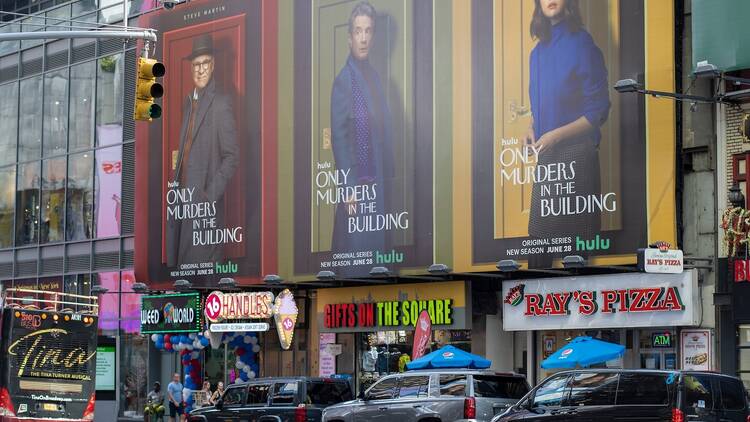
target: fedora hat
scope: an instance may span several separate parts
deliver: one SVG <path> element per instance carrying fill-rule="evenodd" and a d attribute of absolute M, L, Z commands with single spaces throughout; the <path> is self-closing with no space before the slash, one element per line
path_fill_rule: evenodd
<path fill-rule="evenodd" d="M 193 39 L 192 50 L 190 54 L 187 58 L 191 60 L 198 56 L 203 55 L 213 55 L 213 41 L 212 37 L 208 34 L 204 34 L 200 36 Z"/>

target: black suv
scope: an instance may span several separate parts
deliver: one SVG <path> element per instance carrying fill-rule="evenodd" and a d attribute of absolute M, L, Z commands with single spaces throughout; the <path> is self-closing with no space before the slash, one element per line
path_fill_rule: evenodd
<path fill-rule="evenodd" d="M 345 379 L 295 377 L 291 378 L 269 378 L 253 380 L 246 383 L 234 384 L 228 387 L 216 406 L 200 408 L 190 413 L 188 422 L 238 421 L 279 422 L 317 422 L 321 420 L 322 412 L 324 408 L 353 398 L 350 383 Z"/>
<path fill-rule="evenodd" d="M 747 394 L 742 382 L 734 377 L 708 372 L 633 370 L 599 370 L 591 369 L 560 372 L 547 378 L 507 411 L 493 419 L 493 422 L 508 421 L 592 421 L 661 421 L 684 422 L 749 422 Z"/>

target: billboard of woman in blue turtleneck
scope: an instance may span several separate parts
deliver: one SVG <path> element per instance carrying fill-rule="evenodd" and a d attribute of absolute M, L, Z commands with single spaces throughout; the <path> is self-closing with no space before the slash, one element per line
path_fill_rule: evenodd
<path fill-rule="evenodd" d="M 600 230 L 601 212 L 594 209 L 589 214 L 575 214 L 557 213 L 543 206 L 541 201 L 563 195 L 584 196 L 600 194 L 600 166 L 598 149 L 601 139 L 600 126 L 607 120 L 610 106 L 607 73 L 602 53 L 583 26 L 577 0 L 535 0 L 535 9 L 530 28 L 532 38 L 539 41 L 530 54 L 529 71 L 529 86 L 532 120 L 526 140 L 537 152 L 537 169 L 541 166 L 563 166 L 574 171 L 574 177 L 563 182 L 554 178 L 535 182 L 533 188 L 528 232 L 532 238 L 544 239 L 553 236 L 580 236 L 586 239 L 594 237 Z M 551 256 L 532 257 L 530 267 L 551 267 Z M 562 185 L 573 188 L 575 192 L 559 191 Z M 549 262 L 533 262 L 541 259 Z"/>

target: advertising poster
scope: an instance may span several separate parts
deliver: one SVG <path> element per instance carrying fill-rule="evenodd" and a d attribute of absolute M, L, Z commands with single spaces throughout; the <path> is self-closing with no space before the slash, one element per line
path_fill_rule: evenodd
<path fill-rule="evenodd" d="M 164 63 L 167 70 L 163 82 L 165 93 L 162 104 L 165 111 L 162 118 L 138 127 L 145 140 L 137 145 L 137 241 L 139 245 L 136 264 L 138 278 L 159 283 L 185 279 L 198 286 L 213 286 L 223 276 L 247 283 L 262 276 L 261 247 L 263 227 L 272 233 L 275 216 L 273 201 L 263 201 L 271 194 L 269 180 L 276 177 L 273 171 L 264 171 L 274 153 L 272 135 L 263 131 L 263 120 L 273 107 L 264 109 L 262 97 L 267 94 L 264 76 L 262 49 L 262 33 L 268 29 L 262 15 L 269 12 L 258 2 L 194 1 L 174 9 L 148 14 L 148 26 L 157 30 L 160 37 L 155 49 L 155 57 Z"/>
<path fill-rule="evenodd" d="M 712 358 L 711 353 L 711 330 L 681 330 L 681 354 L 683 361 L 682 370 L 710 371 Z"/>
<path fill-rule="evenodd" d="M 186 333 L 202 331 L 202 310 L 200 293 L 187 293 L 181 294 L 142 296 L 141 314 L 140 318 L 141 326 L 140 332 L 144 334 L 159 333 Z"/>
<path fill-rule="evenodd" d="M 115 378 L 116 358 L 115 354 L 116 350 L 115 346 L 97 346 L 96 363 L 96 390 L 99 391 L 108 390 L 115 390 Z"/>
<path fill-rule="evenodd" d="M 336 356 L 329 351 L 328 344 L 335 344 L 336 340 L 336 333 L 319 333 L 319 377 L 329 377 L 336 373 Z"/>
<path fill-rule="evenodd" d="M 314 274 L 323 270 L 332 271 L 338 276 L 366 276 L 373 267 L 382 266 L 392 270 L 417 267 L 422 269 L 432 263 L 433 156 L 432 145 L 432 27 L 430 19 L 432 4 L 428 2 L 393 0 L 352 1 L 317 0 L 295 3 L 295 44 L 299 50 L 295 57 L 295 179 L 294 209 L 295 274 Z"/>
<path fill-rule="evenodd" d="M 669 36 L 660 41 L 661 59 L 646 60 L 654 51 L 653 40 L 644 40 L 649 17 L 646 8 L 658 8 L 641 0 L 572 0 L 550 3 L 528 0 L 471 2 L 472 42 L 471 92 L 472 129 L 472 263 L 489 263 L 508 258 L 528 263 L 529 268 L 552 268 L 556 259 L 575 254 L 593 262 L 600 257 L 628 255 L 633 262 L 636 250 L 653 240 L 648 230 L 656 211 L 673 219 L 674 201 L 668 182 L 655 198 L 656 180 L 674 180 L 673 154 L 659 155 L 655 148 L 654 129 L 658 124 L 672 132 L 673 104 L 667 100 L 651 108 L 652 100 L 636 94 L 619 94 L 612 88 L 618 80 L 628 78 L 654 86 L 656 72 L 670 73 Z M 649 160 L 659 160 L 659 175 L 649 168 Z M 673 136 L 658 139 L 660 144 L 672 145 Z M 673 225 L 665 224 L 663 233 L 671 236 Z M 665 56 L 669 62 L 663 69 L 656 68 Z"/>

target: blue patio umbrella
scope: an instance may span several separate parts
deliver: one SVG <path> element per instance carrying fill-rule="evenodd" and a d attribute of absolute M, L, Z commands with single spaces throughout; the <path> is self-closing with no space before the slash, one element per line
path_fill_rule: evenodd
<path fill-rule="evenodd" d="M 439 349 L 409 363 L 406 365 L 408 370 L 439 368 L 469 368 L 482 369 L 491 367 L 491 361 L 480 356 L 469 353 L 455 347 L 448 345 Z"/>
<path fill-rule="evenodd" d="M 585 336 L 581 336 L 574 339 L 542 362 L 541 367 L 545 369 L 557 369 L 581 367 L 586 367 L 618 358 L 624 354 L 625 346 L 611 343 Z"/>

